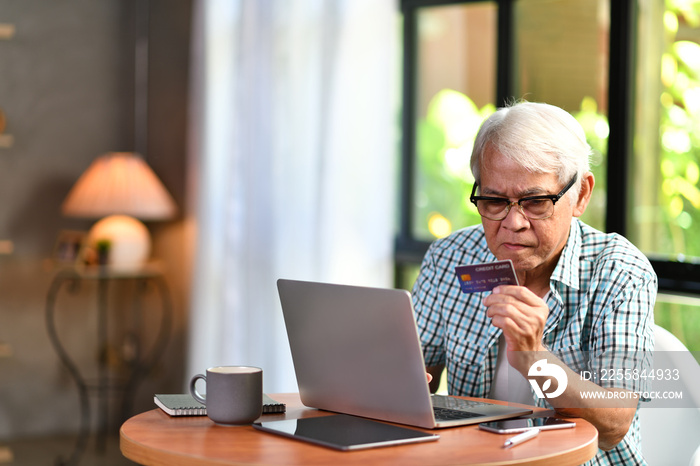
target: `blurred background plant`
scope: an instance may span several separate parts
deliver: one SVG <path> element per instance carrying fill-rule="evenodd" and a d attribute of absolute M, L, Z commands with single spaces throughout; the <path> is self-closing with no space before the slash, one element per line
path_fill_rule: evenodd
<path fill-rule="evenodd" d="M 658 196 L 660 210 L 664 216 L 661 223 L 666 230 L 663 243 L 667 249 L 662 251 L 681 260 L 697 260 L 700 253 L 700 46 L 697 42 L 700 29 L 700 0 L 666 0 L 666 10 L 663 17 L 666 45 L 661 64 L 661 118 L 659 132 L 661 155 L 659 170 L 662 179 Z M 683 297 L 661 297 L 655 311 L 656 322 L 669 330 L 682 340 L 691 351 L 700 352 L 700 317 L 697 300 L 687 299 Z"/>
<path fill-rule="evenodd" d="M 681 23 L 695 29 L 700 28 L 700 1 L 667 0 L 664 18 L 667 46 L 661 62 L 661 79 L 663 90 L 660 99 L 662 108 L 660 126 L 661 162 L 659 169 L 663 179 L 659 196 L 659 203 L 665 216 L 663 223 L 667 228 L 669 254 L 675 254 L 679 251 L 684 251 L 685 256 L 700 256 L 700 190 L 698 184 L 700 177 L 700 43 L 678 37 Z"/>

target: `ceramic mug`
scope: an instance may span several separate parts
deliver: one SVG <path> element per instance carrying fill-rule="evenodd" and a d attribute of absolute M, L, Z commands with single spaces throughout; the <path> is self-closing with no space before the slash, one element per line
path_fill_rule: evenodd
<path fill-rule="evenodd" d="M 193 377 L 190 382 L 190 392 L 195 399 L 206 406 L 208 417 L 217 424 L 228 425 L 243 425 L 250 424 L 262 414 L 262 369 L 250 366 L 218 366 L 206 369 L 206 375 L 198 374 Z M 196 388 L 196 383 L 200 378 L 206 382 L 206 395 L 201 395 Z"/>

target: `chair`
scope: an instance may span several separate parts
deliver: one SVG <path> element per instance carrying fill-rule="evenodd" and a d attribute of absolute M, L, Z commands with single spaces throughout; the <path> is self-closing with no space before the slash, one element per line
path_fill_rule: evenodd
<path fill-rule="evenodd" d="M 673 334 L 659 326 L 655 326 L 655 343 L 654 366 L 665 368 L 679 367 L 680 384 L 674 386 L 674 390 L 682 390 L 685 406 L 694 406 L 694 408 L 664 408 L 654 407 L 655 403 L 663 405 L 663 400 L 642 403 L 639 413 L 642 441 L 642 452 L 649 465 L 683 465 L 700 466 L 700 404 L 700 366 L 693 360 L 689 363 L 688 349 Z"/>

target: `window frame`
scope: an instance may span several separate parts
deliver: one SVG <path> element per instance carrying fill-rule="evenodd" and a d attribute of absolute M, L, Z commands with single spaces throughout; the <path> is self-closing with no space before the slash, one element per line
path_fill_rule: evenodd
<path fill-rule="evenodd" d="M 628 176 L 633 147 L 632 138 L 634 133 L 635 57 L 637 6 L 636 0 L 610 0 L 609 70 L 608 81 L 608 122 L 610 130 L 608 141 L 607 178 L 622 181 L 607 184 L 605 224 L 606 231 L 626 235 L 629 211 L 631 204 Z M 401 10 L 403 15 L 402 126 L 400 198 L 400 213 L 398 231 L 395 240 L 395 282 L 397 286 L 404 282 L 404 272 L 407 266 L 420 264 L 431 243 L 414 237 L 412 233 L 413 217 L 415 166 L 415 99 L 417 56 L 417 9 L 424 7 L 476 3 L 481 3 L 487 0 L 401 0 Z M 513 0 L 490 0 L 497 8 L 496 105 L 500 107 L 517 96 L 512 95 L 513 24 Z M 664 292 L 700 294 L 700 262 L 690 261 L 685 262 L 648 257 L 659 279 L 659 290 Z"/>

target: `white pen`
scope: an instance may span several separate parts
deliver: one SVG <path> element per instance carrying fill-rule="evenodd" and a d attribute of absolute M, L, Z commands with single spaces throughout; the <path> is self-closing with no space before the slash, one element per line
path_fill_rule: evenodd
<path fill-rule="evenodd" d="M 540 429 L 536 428 L 533 428 L 506 440 L 504 444 L 504 448 L 509 448 L 515 446 L 531 439 L 535 437 L 540 433 Z"/>

